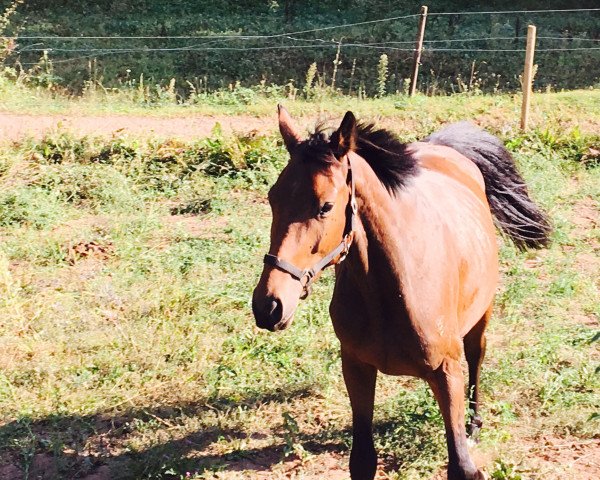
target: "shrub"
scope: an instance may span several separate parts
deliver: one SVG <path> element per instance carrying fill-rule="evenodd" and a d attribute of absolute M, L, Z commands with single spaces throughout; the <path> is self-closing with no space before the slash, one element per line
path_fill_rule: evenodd
<path fill-rule="evenodd" d="M 62 201 L 78 205 L 87 204 L 93 208 L 132 209 L 138 201 L 129 180 L 113 167 L 101 165 L 52 165 L 46 167 L 39 173 L 34 181 L 36 186 L 45 190 L 50 194 L 58 196 Z"/>
<path fill-rule="evenodd" d="M 57 222 L 64 214 L 64 206 L 53 192 L 49 192 L 41 188 L 21 187 L 7 192 L 0 193 L 0 227 L 5 227 L 21 225 L 30 225 L 38 229 L 43 229 L 51 226 Z"/>

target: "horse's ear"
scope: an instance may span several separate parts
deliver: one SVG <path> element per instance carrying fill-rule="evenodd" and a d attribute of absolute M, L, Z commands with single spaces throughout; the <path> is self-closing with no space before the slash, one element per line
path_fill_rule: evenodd
<path fill-rule="evenodd" d="M 349 110 L 344 117 L 339 128 L 331 135 L 330 142 L 330 147 L 336 157 L 339 159 L 345 155 L 350 151 L 355 151 L 357 142 L 357 123 L 354 114 Z"/>
<path fill-rule="evenodd" d="M 301 140 L 293 121 L 291 117 L 285 108 L 280 104 L 278 106 L 278 116 L 279 126 L 280 132 L 282 136 L 287 149 L 290 151 L 296 147 L 296 146 Z"/>

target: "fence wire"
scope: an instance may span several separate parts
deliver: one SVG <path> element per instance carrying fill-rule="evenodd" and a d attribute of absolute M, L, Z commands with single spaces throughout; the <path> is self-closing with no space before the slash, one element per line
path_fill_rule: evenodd
<path fill-rule="evenodd" d="M 15 46 L 10 53 L 16 55 L 38 53 L 66 56 L 73 54 L 78 56 L 67 58 L 52 58 L 53 65 L 105 57 L 110 55 L 203 52 L 244 52 L 340 49 L 340 50 L 355 49 L 410 53 L 415 51 L 415 40 L 411 39 L 380 42 L 362 42 L 317 38 L 306 38 L 302 35 L 414 19 L 421 14 L 409 14 L 379 19 L 273 34 L 242 35 L 238 34 L 216 35 L 155 36 L 149 35 L 125 36 L 74 36 L 26 35 L 15 37 L 0 37 L 13 40 Z M 450 38 L 444 39 L 426 39 L 423 43 L 423 51 L 431 53 L 518 53 L 525 52 L 525 36 L 489 36 L 485 37 Z M 536 48 L 536 52 L 597 52 L 600 46 L 594 46 L 600 39 L 565 36 L 538 36 L 537 41 L 543 44 L 541 48 Z M 523 10 L 444 12 L 428 12 L 427 17 L 489 15 L 584 13 L 600 12 L 600 8 L 577 9 Z M 203 42 L 177 46 L 164 45 L 142 46 L 134 45 L 110 48 L 94 46 L 69 47 L 63 46 L 53 46 L 55 42 L 101 42 L 105 43 L 146 41 L 151 42 L 193 41 Z M 480 47 L 475 44 L 486 42 L 512 42 L 516 44 L 511 48 L 499 46 L 490 47 L 484 44 Z M 253 45 L 252 42 L 266 42 L 275 40 L 295 42 L 291 45 Z M 29 67 L 39 65 L 39 62 L 22 62 L 21 65 Z M 563 42 L 561 46 L 546 45 L 545 42 Z M 19 45 L 30 40 L 36 43 Z M 230 45 L 239 41 L 242 45 Z"/>

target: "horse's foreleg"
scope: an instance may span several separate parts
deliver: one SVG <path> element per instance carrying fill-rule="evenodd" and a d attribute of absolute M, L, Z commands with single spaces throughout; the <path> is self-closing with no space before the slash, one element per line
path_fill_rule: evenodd
<path fill-rule="evenodd" d="M 491 315 L 491 307 L 481 319 L 465 336 L 463 340 L 464 349 L 469 371 L 469 388 L 468 393 L 469 403 L 469 407 L 472 412 L 467 425 L 467 432 L 469 436 L 476 438 L 479 431 L 482 425 L 482 420 L 478 412 L 479 402 L 479 382 L 481 365 L 485 354 L 486 346 L 485 329 Z"/>
<path fill-rule="evenodd" d="M 464 409 L 465 405 L 463 375 L 459 361 L 455 359 L 446 358 L 428 380 L 440 407 L 444 419 L 449 457 L 448 480 L 483 480 L 484 476 L 475 466 L 468 452 L 465 426 Z"/>
<path fill-rule="evenodd" d="M 375 390 L 377 371 L 373 366 L 360 362 L 342 349 L 342 366 L 344 378 L 351 404 L 353 424 L 353 441 L 350 459 L 350 472 L 352 480 L 372 480 L 375 475 L 377 463 L 377 456 L 374 446 L 372 428 Z"/>

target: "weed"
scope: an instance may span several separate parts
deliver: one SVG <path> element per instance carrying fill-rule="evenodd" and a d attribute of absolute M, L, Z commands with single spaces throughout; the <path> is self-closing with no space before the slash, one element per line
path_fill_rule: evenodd
<path fill-rule="evenodd" d="M 283 412 L 283 424 L 285 445 L 283 452 L 285 458 L 293 454 L 301 458 L 306 457 L 306 452 L 302 446 L 298 441 L 300 430 L 297 422 L 289 412 Z"/>
<path fill-rule="evenodd" d="M 313 82 L 317 73 L 317 65 L 314 61 L 309 67 L 306 73 L 304 92 L 306 97 L 309 99 L 313 88 Z"/>
<path fill-rule="evenodd" d="M 139 202 L 131 183 L 124 175 L 113 168 L 101 165 L 76 165 L 66 167 L 62 165 L 51 165 L 41 169 L 37 177 L 33 181 L 33 185 L 47 191 L 49 195 L 55 195 L 65 202 L 75 204 L 88 203 L 96 210 L 100 211 L 109 209 L 113 211 L 131 211 Z"/>
<path fill-rule="evenodd" d="M 378 97 L 383 97 L 386 93 L 386 85 L 388 77 L 388 57 L 385 53 L 380 56 L 379 62 L 377 68 L 378 76 L 377 74 L 378 81 L 377 85 L 378 87 L 377 89 Z"/>
<path fill-rule="evenodd" d="M 170 213 L 173 215 L 185 215 L 192 214 L 197 215 L 203 213 L 207 213 L 211 211 L 211 199 L 194 199 L 190 201 L 170 208 Z"/>
<path fill-rule="evenodd" d="M 523 480 L 524 477 L 520 474 L 518 467 L 510 463 L 507 463 L 502 460 L 497 460 L 494 464 L 494 469 L 491 474 L 491 478 L 494 480 Z"/>

